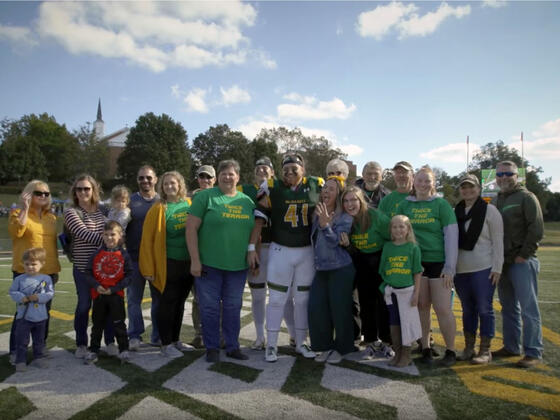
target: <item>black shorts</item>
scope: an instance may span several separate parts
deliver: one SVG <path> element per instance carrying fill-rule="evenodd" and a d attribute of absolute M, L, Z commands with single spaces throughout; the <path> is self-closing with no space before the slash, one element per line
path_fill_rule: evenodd
<path fill-rule="evenodd" d="M 422 276 L 430 278 L 439 278 L 442 272 L 444 266 L 444 262 L 421 262 L 421 264 L 424 270 L 422 274 Z"/>

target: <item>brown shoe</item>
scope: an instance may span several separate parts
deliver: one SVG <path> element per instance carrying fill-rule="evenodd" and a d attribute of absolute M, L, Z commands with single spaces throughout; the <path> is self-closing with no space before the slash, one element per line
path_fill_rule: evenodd
<path fill-rule="evenodd" d="M 524 356 L 524 357 L 516 363 L 517 367 L 524 368 L 528 368 L 536 366 L 542 363 L 542 359 L 532 357 L 528 356 Z"/>
<path fill-rule="evenodd" d="M 493 352 L 492 353 L 492 357 L 497 358 L 520 357 L 520 354 L 511 352 L 504 347 L 503 347 L 498 350 Z"/>

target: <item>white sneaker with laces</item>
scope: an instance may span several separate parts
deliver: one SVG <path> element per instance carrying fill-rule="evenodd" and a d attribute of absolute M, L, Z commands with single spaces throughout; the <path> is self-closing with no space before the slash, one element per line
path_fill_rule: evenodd
<path fill-rule="evenodd" d="M 111 344 L 107 344 L 105 348 L 105 353 L 110 356 L 118 356 L 119 353 L 118 348 L 114 343 L 109 343 Z"/>
<path fill-rule="evenodd" d="M 170 358 L 178 358 L 183 356 L 183 353 L 176 348 L 173 344 L 169 344 L 169 345 L 163 347 L 161 351 L 162 355 L 163 355 Z"/>
<path fill-rule="evenodd" d="M 387 358 L 392 358 L 395 356 L 395 352 L 394 351 L 389 345 L 385 344 L 383 344 L 381 351 L 383 355 Z"/>
<path fill-rule="evenodd" d="M 296 352 L 300 354 L 305 358 L 314 358 L 316 357 L 316 353 L 312 351 L 310 347 L 305 342 L 298 347 L 296 348 Z"/>
<path fill-rule="evenodd" d="M 257 338 L 253 343 L 251 346 L 251 349 L 256 350 L 264 350 L 265 348 L 265 339 L 263 338 Z"/>
<path fill-rule="evenodd" d="M 182 352 L 187 352 L 194 351 L 195 349 L 192 345 L 184 343 L 180 342 L 182 341 L 178 341 L 171 344 L 178 350 Z"/>
<path fill-rule="evenodd" d="M 138 351 L 140 347 L 142 342 L 138 339 L 137 338 L 133 338 L 129 340 L 129 350 L 132 351 Z"/>
<path fill-rule="evenodd" d="M 78 346 L 78 347 L 75 352 L 75 357 L 81 359 L 85 358 L 88 353 L 87 347 L 85 346 Z"/>
<path fill-rule="evenodd" d="M 265 355 L 265 360 L 268 362 L 276 362 L 278 359 L 277 351 L 277 347 L 270 346 L 266 348 Z"/>
<path fill-rule="evenodd" d="M 333 350 L 327 350 L 317 355 L 314 360 L 317 362 L 323 363 L 326 362 Z"/>
<path fill-rule="evenodd" d="M 129 351 L 125 351 L 127 350 L 120 352 L 118 356 L 121 361 L 121 363 L 125 363 L 130 361 L 130 355 Z"/>
<path fill-rule="evenodd" d="M 88 352 L 84 357 L 84 364 L 92 364 L 97 362 L 98 361 L 98 357 L 97 353 L 93 352 Z"/>
<path fill-rule="evenodd" d="M 342 357 L 338 351 L 334 350 L 329 354 L 327 361 L 327 363 L 332 364 L 337 364 L 341 362 L 342 361 Z"/>

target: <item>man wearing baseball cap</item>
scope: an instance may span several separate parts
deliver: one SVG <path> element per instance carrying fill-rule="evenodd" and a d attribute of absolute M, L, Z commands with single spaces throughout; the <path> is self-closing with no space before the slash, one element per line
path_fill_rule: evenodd
<path fill-rule="evenodd" d="M 413 184 L 414 170 L 411 164 L 405 161 L 399 161 L 394 166 L 392 170 L 396 186 L 396 190 L 384 197 L 379 204 L 379 209 L 385 213 L 390 218 L 397 214 L 397 208 L 399 203 L 407 197 L 411 193 Z"/>

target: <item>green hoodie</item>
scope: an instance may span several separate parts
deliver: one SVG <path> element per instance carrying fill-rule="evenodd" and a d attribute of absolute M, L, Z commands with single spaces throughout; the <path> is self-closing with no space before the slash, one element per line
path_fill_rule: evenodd
<path fill-rule="evenodd" d="M 521 185 L 517 185 L 512 191 L 504 193 L 500 192 L 497 197 L 496 206 L 502 215 L 504 224 L 504 251 L 505 263 L 513 263 L 516 257 L 520 256 L 525 259 L 534 256 L 538 246 L 538 242 L 543 238 L 543 218 L 541 208 L 536 196 Z"/>

